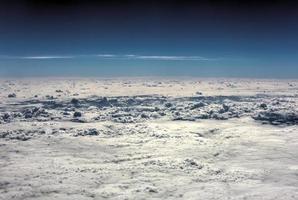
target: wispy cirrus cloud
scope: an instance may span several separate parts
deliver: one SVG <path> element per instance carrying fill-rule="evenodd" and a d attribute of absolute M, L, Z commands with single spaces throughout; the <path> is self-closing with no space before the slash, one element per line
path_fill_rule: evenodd
<path fill-rule="evenodd" d="M 42 56 L 14 56 L 4 55 L 0 55 L 0 59 L 22 59 L 35 60 L 39 60 L 56 59 L 69 59 L 76 58 L 76 56 L 60 56 L 52 55 L 48 56 L 50 55 Z"/>
<path fill-rule="evenodd" d="M 97 57 L 105 58 L 120 59 L 126 59 L 145 60 L 155 60 L 174 61 L 207 61 L 216 60 L 219 58 L 210 58 L 199 56 L 173 56 L 155 55 L 144 55 L 126 54 L 122 55 L 110 54 L 98 54 Z"/>
<path fill-rule="evenodd" d="M 46 59 L 71 59 L 76 57 L 74 56 L 25 56 L 23 57 L 19 57 L 22 59 L 41 59 L 39 60 Z"/>
<path fill-rule="evenodd" d="M 118 55 L 110 54 L 99 54 L 95 55 L 97 57 L 110 58 L 118 57 L 116 56 Z M 91 54 L 90 56 L 92 56 Z"/>
<path fill-rule="evenodd" d="M 137 59 L 148 60 L 170 60 L 185 61 L 189 60 L 198 61 L 203 61 L 212 60 L 209 58 L 207 58 L 199 56 L 171 56 L 149 55 L 128 55 L 129 58 Z"/>
<path fill-rule="evenodd" d="M 150 60 L 171 61 L 208 61 L 217 60 L 217 58 L 210 58 L 199 56 L 178 56 L 152 55 L 145 55 L 125 54 L 121 55 L 121 54 L 84 54 L 80 55 L 44 55 L 24 56 L 14 56 L 0 55 L 0 59 L 16 59 L 37 60 L 41 60 L 62 59 L 68 59 L 87 58 L 108 59 L 117 59 L 122 60 L 120 59 L 141 60 Z"/>

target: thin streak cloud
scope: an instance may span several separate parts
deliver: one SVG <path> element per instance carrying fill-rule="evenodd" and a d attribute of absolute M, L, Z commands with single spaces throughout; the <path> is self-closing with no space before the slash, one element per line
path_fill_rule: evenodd
<path fill-rule="evenodd" d="M 116 57 L 116 55 L 110 54 L 98 54 L 95 56 L 99 57 L 108 58 Z"/>
<path fill-rule="evenodd" d="M 23 59 L 71 59 L 76 57 L 73 56 L 25 56 L 27 57 L 23 57 Z"/>
<path fill-rule="evenodd" d="M 197 61 L 207 61 L 212 59 L 202 57 L 200 56 L 145 56 L 141 55 L 139 56 L 138 56 L 133 57 L 137 59 L 150 60 L 173 60 L 182 61 L 186 60 L 185 61 L 189 60 L 192 61 L 190 60 Z"/>
<path fill-rule="evenodd" d="M 205 61 L 218 60 L 215 58 L 208 58 L 200 56 L 173 56 L 153 55 L 142 55 L 126 54 L 122 55 L 114 54 L 91 54 L 89 55 L 66 55 L 68 56 L 60 55 L 56 55 L 30 56 L 12 56 L 2 55 L 1 54 L 0 59 L 19 59 L 36 60 L 40 60 L 61 59 L 70 59 L 87 58 L 108 59 L 113 59 L 117 60 L 117 59 L 121 60 L 121 59 L 142 60 L 148 60 L 169 61 Z"/>
<path fill-rule="evenodd" d="M 54 59 L 72 59 L 77 57 L 75 56 L 14 56 L 0 55 L 0 59 L 22 59 L 35 60 L 39 60 Z"/>

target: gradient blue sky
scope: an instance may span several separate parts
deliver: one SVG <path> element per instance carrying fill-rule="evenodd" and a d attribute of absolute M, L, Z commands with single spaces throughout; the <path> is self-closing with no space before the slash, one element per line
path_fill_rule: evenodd
<path fill-rule="evenodd" d="M 298 78 L 298 4 L 293 1 L 235 1 L 215 0 L 193 1 L 170 0 L 158 1 L 150 0 L 141 1 L 125 0 L 121 1 L 63 0 L 1 0 L 0 5 L 0 76 L 4 77 L 11 76 L 140 76 L 148 75 L 175 76 L 243 77 L 286 78 Z"/>

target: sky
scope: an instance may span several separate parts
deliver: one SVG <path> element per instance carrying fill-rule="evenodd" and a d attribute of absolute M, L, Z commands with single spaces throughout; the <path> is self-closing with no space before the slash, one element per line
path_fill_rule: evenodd
<path fill-rule="evenodd" d="M 86 0 L 0 0 L 0 77 L 71 76 L 187 76 L 210 77 L 243 77 L 266 78 L 298 78 L 298 5 L 295 1 L 285 0 L 258 1 L 254 0 L 191 0 L 142 0 L 109 0 L 104 1 Z"/>

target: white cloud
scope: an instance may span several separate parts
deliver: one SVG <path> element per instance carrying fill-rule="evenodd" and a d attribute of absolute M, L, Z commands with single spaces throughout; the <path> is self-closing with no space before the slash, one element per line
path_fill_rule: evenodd
<path fill-rule="evenodd" d="M 134 57 L 137 59 L 150 60 L 168 60 L 185 61 L 192 61 L 190 60 L 197 61 L 206 61 L 211 59 L 199 56 L 151 56 L 139 55 Z"/>
<path fill-rule="evenodd" d="M 0 59 L 30 59 L 28 60 L 33 59 L 39 60 L 46 59 L 71 59 L 76 57 L 74 56 L 12 56 L 4 55 L 0 55 Z"/>
<path fill-rule="evenodd" d="M 94 56 L 106 58 L 116 57 L 116 55 L 110 54 L 98 54 Z M 90 55 L 89 54 L 89 56 L 90 56 Z M 91 54 L 91 56 L 92 56 L 92 55 Z"/>
<path fill-rule="evenodd" d="M 18 57 L 21 59 L 71 59 L 76 57 L 74 56 L 26 56 L 22 57 Z"/>
<path fill-rule="evenodd" d="M 37 60 L 58 59 L 66 59 L 87 58 L 93 58 L 112 59 L 125 59 L 146 60 L 151 60 L 172 61 L 204 61 L 217 60 L 213 58 L 208 58 L 200 56 L 174 56 L 154 55 L 145 55 L 125 54 L 121 55 L 117 54 L 91 54 L 89 55 L 66 55 L 68 56 L 60 55 L 42 55 L 36 56 L 10 56 L 0 55 L 0 59 L 20 59 Z"/>

